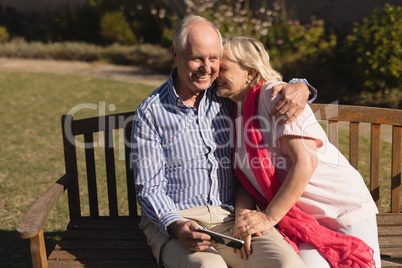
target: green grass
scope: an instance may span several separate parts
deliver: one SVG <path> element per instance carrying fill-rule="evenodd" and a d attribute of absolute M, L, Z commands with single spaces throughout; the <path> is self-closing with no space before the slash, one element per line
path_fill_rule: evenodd
<path fill-rule="evenodd" d="M 115 113 L 135 110 L 138 105 L 155 87 L 73 75 L 64 75 L 29 73 L 0 72 L 0 130 L 1 145 L 0 156 L 0 267 L 31 267 L 29 248 L 29 241 L 18 239 L 14 230 L 23 215 L 38 196 L 43 192 L 64 173 L 64 163 L 62 143 L 60 117 L 79 105 L 85 104 L 100 105 L 100 108 L 79 110 L 74 116 L 80 118 L 94 116 L 105 113 Z M 48 254 L 60 236 L 68 220 L 68 215 L 66 198 L 64 195 L 49 216 L 44 228 Z M 390 144 L 382 141 L 381 148 L 381 176 L 382 180 L 381 201 L 381 211 L 387 211 L 389 205 L 390 157 Z M 369 140 L 363 136 L 360 143 L 361 150 L 360 157 L 360 171 L 367 181 L 369 174 Z M 119 209 L 124 213 L 127 209 L 127 202 L 124 198 L 125 189 L 123 179 L 118 179 Z M 100 208 L 107 208 L 106 181 L 100 179 L 98 183 Z M 348 134 L 344 131 L 340 131 L 340 150 L 347 155 Z M 87 194 L 81 186 L 82 206 L 82 211 L 84 215 L 88 214 Z M 124 173 L 122 167 L 124 161 L 119 161 L 116 167 L 118 173 L 117 178 L 123 178 L 118 175 Z M 96 160 L 102 161 L 101 152 L 102 148 L 95 148 Z M 80 174 L 84 172 L 83 157 L 78 157 Z M 98 169 L 96 174 L 101 177 L 106 170 Z M 120 157 L 121 151 L 116 150 L 116 158 Z M 103 215 L 108 212 L 102 209 L 99 214 Z M 111 104 L 115 106 L 115 110 L 110 110 Z M 85 183 L 85 179 L 81 178 L 80 183 Z"/>
<path fill-rule="evenodd" d="M 20 219 L 37 197 L 64 173 L 64 161 L 62 143 L 60 116 L 81 104 L 88 104 L 105 105 L 105 109 L 91 109 L 79 110 L 74 117 L 98 116 L 103 113 L 115 113 L 135 110 L 138 105 L 155 87 L 72 75 L 64 75 L 29 73 L 0 72 L 0 138 L 1 142 L 0 161 L 0 267 L 31 267 L 29 251 L 29 241 L 16 238 L 15 229 Z M 60 200 L 45 225 L 46 239 L 50 246 L 59 237 L 67 221 L 68 214 L 65 200 Z M 111 103 L 116 107 L 112 112 L 109 108 Z M 87 210 L 84 205 L 83 211 Z"/>

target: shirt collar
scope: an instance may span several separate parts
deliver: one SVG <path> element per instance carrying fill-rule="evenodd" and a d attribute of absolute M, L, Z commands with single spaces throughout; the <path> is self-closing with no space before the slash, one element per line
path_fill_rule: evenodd
<path fill-rule="evenodd" d="M 175 88 L 174 87 L 174 79 L 176 79 L 177 75 L 177 67 L 175 67 L 171 72 L 168 82 L 169 84 L 169 96 L 172 102 L 173 103 L 177 105 L 184 105 L 183 102 L 183 101 L 179 95 L 177 93 Z M 203 99 L 212 94 L 215 84 L 216 83 L 212 83 L 206 90 L 204 94 Z"/>

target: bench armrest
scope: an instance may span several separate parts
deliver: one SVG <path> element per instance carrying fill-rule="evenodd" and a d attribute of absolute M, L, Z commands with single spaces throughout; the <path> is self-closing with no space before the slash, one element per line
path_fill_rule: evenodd
<path fill-rule="evenodd" d="M 72 178 L 72 175 L 66 174 L 62 177 L 45 191 L 35 202 L 26 213 L 21 220 L 17 228 L 17 234 L 19 238 L 26 239 L 31 238 L 38 235 L 38 234 L 42 229 L 46 219 L 55 204 L 65 191 L 68 187 L 68 185 Z"/>

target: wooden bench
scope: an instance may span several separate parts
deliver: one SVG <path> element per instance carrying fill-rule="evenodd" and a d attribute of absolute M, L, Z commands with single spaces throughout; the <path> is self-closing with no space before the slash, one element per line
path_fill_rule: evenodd
<path fill-rule="evenodd" d="M 17 228 L 18 237 L 30 240 L 33 267 L 158 267 L 144 236 L 138 228 L 139 218 L 137 207 L 133 175 L 130 165 L 130 144 L 131 122 L 135 112 L 130 112 L 85 119 L 75 120 L 70 115 L 62 116 L 62 126 L 66 173 L 45 192 L 36 201 L 23 217 Z M 383 267 L 402 267 L 402 215 L 400 210 L 401 204 L 401 151 L 402 111 L 398 110 L 350 106 L 314 104 L 312 106 L 319 120 L 328 120 L 329 139 L 333 144 L 338 145 L 338 121 L 350 121 L 350 162 L 358 169 L 359 123 L 371 123 L 370 174 L 370 188 L 373 198 L 378 206 L 380 181 L 379 171 L 380 125 L 384 124 L 393 125 L 392 157 L 390 212 L 378 214 L 378 227 Z M 44 241 L 43 225 L 52 208 L 67 189 L 68 190 L 69 224 L 55 248 L 47 257 Z M 127 195 L 123 197 L 128 212 L 121 211 L 121 192 L 116 189 L 121 186 L 117 182 L 120 176 L 124 178 Z M 103 194 L 107 196 L 107 205 L 103 206 L 101 201 L 103 197 L 99 195 L 99 184 L 102 180 L 107 182 L 107 191 Z M 100 159 L 106 167 L 104 177 L 98 176 L 96 164 Z M 104 159 L 99 157 L 98 148 L 105 153 Z M 123 162 L 124 171 L 118 171 L 118 167 Z M 85 162 L 84 171 L 80 171 L 81 162 Z M 79 157 L 76 152 L 82 152 L 85 157 Z M 80 209 L 88 204 L 85 213 Z M 120 137 L 116 142 L 116 135 Z"/>

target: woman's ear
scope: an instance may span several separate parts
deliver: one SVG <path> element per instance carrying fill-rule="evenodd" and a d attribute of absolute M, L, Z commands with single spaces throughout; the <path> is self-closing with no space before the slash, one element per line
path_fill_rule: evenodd
<path fill-rule="evenodd" d="M 255 78 L 257 71 L 256 69 L 250 68 L 249 70 L 248 68 L 248 73 L 247 78 L 251 81 Z"/>

